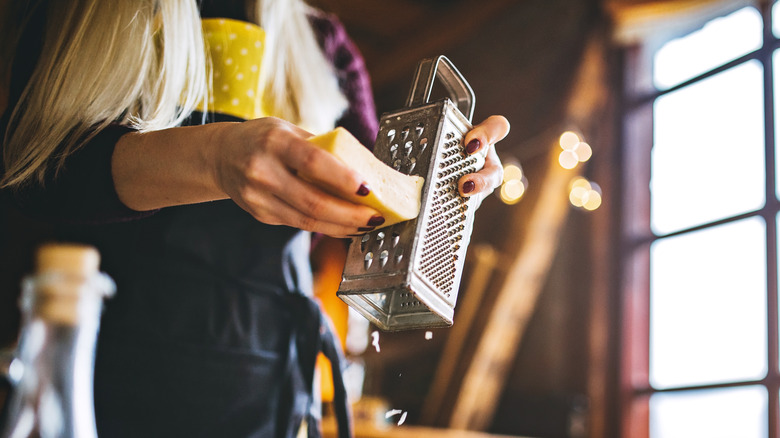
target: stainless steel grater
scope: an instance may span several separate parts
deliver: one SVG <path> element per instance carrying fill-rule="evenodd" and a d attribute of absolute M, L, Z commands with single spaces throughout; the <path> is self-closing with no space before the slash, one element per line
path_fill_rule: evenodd
<path fill-rule="evenodd" d="M 383 162 L 404 173 L 424 177 L 421 211 L 416 219 L 389 226 L 352 239 L 341 283 L 337 295 L 382 330 L 393 331 L 422 328 L 451 326 L 466 253 L 472 230 L 476 200 L 459 196 L 457 182 L 461 176 L 481 169 L 484 164 L 484 154 L 467 155 L 462 140 L 471 127 L 471 120 L 474 108 L 474 95 L 470 86 L 445 56 L 422 60 L 418 65 L 405 109 L 382 115 L 374 153 Z M 451 98 L 429 102 L 435 78 L 441 82 Z"/>

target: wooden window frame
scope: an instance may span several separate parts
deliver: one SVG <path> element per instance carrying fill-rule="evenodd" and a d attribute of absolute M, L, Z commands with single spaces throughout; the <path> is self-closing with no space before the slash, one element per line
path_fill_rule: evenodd
<path fill-rule="evenodd" d="M 778 288 L 777 221 L 780 205 L 776 193 L 774 87 L 772 57 L 774 52 L 780 48 L 780 41 L 772 32 L 771 13 L 774 0 L 760 0 L 756 6 L 764 19 L 764 42 L 761 48 L 667 90 L 659 91 L 652 88 L 647 49 L 639 46 L 627 48 L 622 52 L 623 64 L 622 118 L 621 141 L 622 147 L 620 221 L 620 251 L 623 255 L 619 285 L 621 293 L 620 314 L 619 365 L 620 371 L 617 377 L 617 429 L 620 437 L 649 438 L 649 398 L 656 393 L 670 393 L 700 389 L 722 388 L 758 385 L 766 388 L 768 397 L 768 438 L 780 438 L 780 372 L 778 338 Z M 712 227 L 754 216 L 761 216 L 766 223 L 767 265 L 767 331 L 768 375 L 760 380 L 684 387 L 660 390 L 652 388 L 649 382 L 650 245 L 658 239 Z M 761 209 L 666 235 L 658 236 L 652 233 L 650 226 L 650 155 L 653 142 L 653 103 L 657 98 L 742 64 L 751 60 L 758 60 L 763 66 L 765 137 L 766 204 Z"/>

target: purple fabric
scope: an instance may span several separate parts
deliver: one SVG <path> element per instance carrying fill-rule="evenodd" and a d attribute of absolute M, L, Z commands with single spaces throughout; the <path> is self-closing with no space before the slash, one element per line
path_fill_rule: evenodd
<path fill-rule="evenodd" d="M 332 63 L 336 70 L 340 86 L 349 102 L 349 107 L 337 124 L 351 132 L 359 141 L 372 150 L 378 130 L 378 123 L 370 80 L 366 68 L 364 60 L 357 47 L 349 37 L 344 27 L 337 17 L 331 14 L 320 13 L 313 16 L 311 21 L 327 59 Z"/>

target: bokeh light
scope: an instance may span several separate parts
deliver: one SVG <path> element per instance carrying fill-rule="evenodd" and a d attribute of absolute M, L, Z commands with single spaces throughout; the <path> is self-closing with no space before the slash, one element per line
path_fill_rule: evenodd
<path fill-rule="evenodd" d="M 573 131 L 567 131 L 562 133 L 559 139 L 559 144 L 563 150 L 559 156 L 559 162 L 562 167 L 566 169 L 572 169 L 576 167 L 578 163 L 588 161 L 592 156 L 593 152 L 591 146 L 583 140 L 582 136 Z"/>
<path fill-rule="evenodd" d="M 570 185 L 569 200 L 573 206 L 590 211 L 596 210 L 602 204 L 602 194 L 600 186 L 581 177 L 573 179 Z"/>
<path fill-rule="evenodd" d="M 561 135 L 559 139 L 559 143 L 562 149 L 567 150 L 572 150 L 575 146 L 575 145 L 581 141 L 580 137 L 576 133 L 572 131 L 566 131 Z"/>
<path fill-rule="evenodd" d="M 524 175 L 522 169 L 518 166 L 513 164 L 509 164 L 504 167 L 504 171 L 503 182 L 506 182 L 514 180 L 522 180 Z"/>
<path fill-rule="evenodd" d="M 577 155 L 571 150 L 563 150 L 559 156 L 559 164 L 565 169 L 572 169 L 577 166 L 579 161 Z"/>
<path fill-rule="evenodd" d="M 521 181 L 516 180 L 512 180 L 502 185 L 500 195 L 502 200 L 507 204 L 511 205 L 519 202 L 523 195 L 525 191 L 525 187 Z"/>
<path fill-rule="evenodd" d="M 519 164 L 508 164 L 504 166 L 504 173 L 503 182 L 498 193 L 501 200 L 506 204 L 510 205 L 518 203 L 522 199 L 527 187 L 527 180 L 522 169 Z"/>
<path fill-rule="evenodd" d="M 590 159 L 592 155 L 592 149 L 588 143 L 584 142 L 578 142 L 572 150 L 577 157 L 579 162 L 584 162 Z"/>

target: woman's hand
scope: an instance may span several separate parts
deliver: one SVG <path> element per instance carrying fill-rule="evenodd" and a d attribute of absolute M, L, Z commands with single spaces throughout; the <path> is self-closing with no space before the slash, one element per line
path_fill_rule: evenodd
<path fill-rule="evenodd" d="M 299 174 L 309 175 L 312 179 L 331 181 L 344 195 L 357 194 L 368 195 L 370 188 L 365 185 L 363 177 L 332 155 L 306 141 L 311 134 L 291 124 L 277 118 L 262 118 L 233 125 L 223 131 L 223 137 L 214 141 L 221 146 L 214 157 L 214 173 L 216 184 L 242 208 L 262 222 L 275 225 L 284 225 L 334 236 L 345 236 L 368 231 L 384 222 L 384 218 L 374 209 L 349 202 L 325 192 L 307 181 L 300 178 Z"/>
<path fill-rule="evenodd" d="M 480 196 L 482 200 L 494 191 L 503 181 L 503 167 L 495 149 L 495 143 L 503 139 L 509 133 L 510 127 L 508 120 L 504 117 L 495 115 L 489 117 L 466 134 L 464 141 L 467 153 L 470 155 L 488 148 L 484 167 L 480 171 L 461 177 L 458 183 L 459 189 L 462 196 Z"/>
<path fill-rule="evenodd" d="M 337 237 L 366 232 L 383 223 L 385 219 L 374 209 L 346 201 L 327 193 L 297 176 L 299 172 L 309 175 L 314 179 L 330 181 L 345 194 L 368 194 L 370 190 L 361 176 L 330 154 L 306 141 L 310 134 L 291 124 L 275 118 L 263 118 L 240 123 L 214 123 L 200 126 L 182 127 L 150 132 L 125 134 L 118 142 L 112 156 L 112 174 L 119 199 L 129 208 L 140 211 L 230 198 L 259 221 L 275 225 L 285 225 Z"/>

